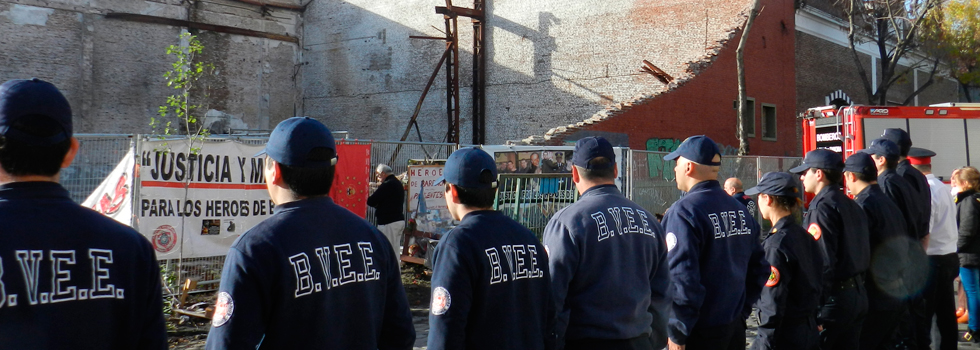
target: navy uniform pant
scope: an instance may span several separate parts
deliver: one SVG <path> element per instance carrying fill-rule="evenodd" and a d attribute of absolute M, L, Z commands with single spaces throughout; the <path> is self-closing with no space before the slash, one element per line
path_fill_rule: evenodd
<path fill-rule="evenodd" d="M 815 350 L 819 349 L 820 341 L 820 333 L 818 332 L 815 317 L 809 317 L 795 320 L 785 320 L 779 327 L 775 333 L 775 337 L 770 344 L 763 344 L 758 340 L 754 341 L 750 348 L 751 350 L 780 349 L 809 350 Z"/>
<path fill-rule="evenodd" d="M 820 311 L 820 322 L 822 322 L 823 330 L 820 334 L 822 350 L 848 350 L 859 349 L 861 330 L 868 311 L 868 302 L 865 288 L 863 283 L 858 283 L 855 287 L 841 288 L 837 286 L 832 287 L 826 300 Z"/>
<path fill-rule="evenodd" d="M 598 349 L 621 350 L 655 350 L 650 339 L 649 335 L 642 335 L 642 336 L 630 339 L 618 339 L 614 340 L 608 339 L 583 339 L 567 340 L 565 346 L 565 350 L 589 350 Z"/>
<path fill-rule="evenodd" d="M 729 324 L 721 326 L 701 329 L 694 329 L 691 335 L 687 338 L 686 350 L 746 350 L 745 334 L 746 328 L 745 321 L 740 318 Z"/>

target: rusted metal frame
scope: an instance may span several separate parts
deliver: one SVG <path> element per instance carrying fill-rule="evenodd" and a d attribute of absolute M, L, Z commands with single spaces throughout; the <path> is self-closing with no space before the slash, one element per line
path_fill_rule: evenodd
<path fill-rule="evenodd" d="M 291 36 L 251 30 L 227 26 L 216 25 L 177 19 L 139 14 L 123 13 L 108 13 L 104 16 L 109 19 L 116 19 L 143 23 L 147 23 L 176 26 L 202 30 L 240 35 L 254 37 L 264 38 L 294 43 L 298 44 L 300 39 Z"/>
<path fill-rule="evenodd" d="M 439 6 L 436 7 L 436 13 L 445 15 L 450 16 L 460 16 L 483 20 L 484 15 L 482 9 L 483 8 L 472 9 L 460 7 L 455 7 L 450 4 L 447 4 L 447 7 L 443 7 Z"/>
<path fill-rule="evenodd" d="M 445 63 L 451 51 L 448 44 L 442 56 L 438 62 L 425 87 L 418 101 L 412 116 L 400 140 L 401 142 L 405 142 L 414 125 L 418 131 L 417 122 L 417 118 L 420 112 L 423 103 L 439 72 L 442 67 L 443 63 Z M 396 147 L 388 164 L 394 164 L 396 158 L 400 151 L 402 144 L 399 143 Z M 421 136 L 420 137 L 420 141 L 422 141 Z"/>
<path fill-rule="evenodd" d="M 482 15 L 478 18 L 472 18 L 474 34 L 473 47 L 473 64 L 472 71 L 473 75 L 472 98 L 472 121 L 473 127 L 472 143 L 477 145 L 486 143 L 485 96 L 485 89 L 486 83 L 485 78 L 486 66 L 484 37 L 485 19 L 483 15 L 485 9 L 484 0 L 474 0 L 474 9 Z"/>
<path fill-rule="evenodd" d="M 459 65 L 458 34 L 457 17 L 451 13 L 449 14 L 444 14 L 447 37 L 447 42 L 449 43 L 450 57 L 447 58 L 446 74 L 447 82 L 447 115 L 448 123 L 446 142 L 453 143 L 459 143 L 460 139 L 459 124 Z M 452 9 L 451 0 L 446 0 L 448 8 Z"/>

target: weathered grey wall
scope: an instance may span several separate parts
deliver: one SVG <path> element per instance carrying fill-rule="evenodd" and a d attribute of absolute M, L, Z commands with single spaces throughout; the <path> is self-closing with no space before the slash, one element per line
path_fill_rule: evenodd
<path fill-rule="evenodd" d="M 165 51 L 168 45 L 177 44 L 182 27 L 142 23 L 106 18 L 108 12 L 140 14 L 193 21 L 292 36 L 300 35 L 300 11 L 273 9 L 263 12 L 260 7 L 232 0 L 200 1 L 187 8 L 178 0 L 0 0 L 0 80 L 35 77 L 51 81 L 65 93 L 73 108 L 77 133 L 150 133 L 149 121 L 173 90 L 166 86 L 163 74 L 172 67 Z M 270 129 L 280 120 L 292 116 L 299 99 L 299 45 L 290 42 L 205 31 L 191 31 L 197 34 L 206 47 L 203 59 L 216 65 L 216 73 L 206 80 L 212 91 L 208 106 L 239 117 L 252 129 Z M 298 4 L 300 0 L 279 0 L 280 3 Z"/>
<path fill-rule="evenodd" d="M 582 121 L 606 106 L 663 88 L 656 79 L 638 71 L 645 58 L 675 77 L 688 73 L 686 62 L 699 60 L 743 20 L 740 15 L 749 1 L 714 1 L 709 15 L 704 3 L 678 0 L 650 1 L 619 0 L 539 1 L 489 0 L 487 24 L 487 143 L 496 143 L 542 133 L 556 126 Z M 442 36 L 443 17 L 434 12 L 434 6 L 444 6 L 444 1 L 422 0 L 383 1 L 371 0 L 314 0 L 304 15 L 303 113 L 322 119 L 332 128 L 351 131 L 357 138 L 396 139 L 402 135 L 427 80 L 445 47 L 441 41 L 408 39 L 409 35 Z M 472 27 L 468 19 L 460 17 L 461 142 L 471 140 L 470 117 Z M 445 77 L 440 75 L 423 106 L 419 121 L 425 141 L 442 141 L 446 132 Z M 473 7 L 472 1 L 459 1 L 456 6 Z"/>

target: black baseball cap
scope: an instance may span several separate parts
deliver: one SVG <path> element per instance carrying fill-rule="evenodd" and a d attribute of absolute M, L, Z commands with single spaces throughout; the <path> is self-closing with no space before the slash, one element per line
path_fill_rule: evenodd
<path fill-rule="evenodd" d="M 762 178 L 755 187 L 750 188 L 745 191 L 745 195 L 750 195 L 763 194 L 779 196 L 795 196 L 799 193 L 797 177 L 789 173 L 783 172 L 767 172 Z"/>
<path fill-rule="evenodd" d="M 466 147 L 453 152 L 447 160 L 443 171 L 443 175 L 434 182 L 435 186 L 445 182 L 465 188 L 497 188 L 497 183 L 496 179 L 498 175 L 496 164 L 491 156 L 486 152 L 480 149 L 472 147 Z M 481 181 L 483 177 L 483 172 L 489 171 L 491 180 L 489 182 Z"/>
<path fill-rule="evenodd" d="M 604 137 L 587 137 L 577 141 L 575 147 L 572 159 L 572 164 L 587 169 L 605 169 L 615 166 L 615 154 L 612 146 Z M 598 157 L 603 157 L 609 160 L 609 162 L 598 166 L 590 166 L 589 162 Z"/>
<path fill-rule="evenodd" d="M 912 140 L 911 142 L 910 136 L 907 131 L 899 128 L 886 128 L 881 137 L 895 143 L 899 148 L 900 155 L 908 155 L 909 152 L 912 145 Z"/>
<path fill-rule="evenodd" d="M 69 103 L 62 93 L 51 83 L 35 78 L 27 80 L 10 80 L 0 85 L 0 135 L 27 143 L 40 146 L 57 144 L 72 137 L 73 133 L 72 113 Z"/>
<path fill-rule="evenodd" d="M 884 157 L 889 161 L 897 161 L 900 155 L 900 150 L 898 145 L 886 138 L 882 137 L 872 141 L 871 146 L 861 151 L 861 152 Z"/>
<path fill-rule="evenodd" d="M 845 164 L 844 171 L 860 174 L 873 178 L 877 177 L 877 169 L 875 163 L 870 154 L 862 152 L 857 152 L 846 159 Z"/>
<path fill-rule="evenodd" d="M 254 156 L 267 155 L 278 163 L 291 167 L 304 168 L 318 168 L 336 165 L 337 161 L 335 141 L 329 129 L 319 121 L 308 117 L 294 117 L 285 120 L 277 125 L 271 134 L 265 148 Z M 333 150 L 333 157 L 326 156 L 325 149 Z"/>
<path fill-rule="evenodd" d="M 790 173 L 799 174 L 805 172 L 811 168 L 839 171 L 844 167 L 841 156 L 835 152 L 825 149 L 817 149 L 807 153 L 802 164 L 789 170 Z"/>
<path fill-rule="evenodd" d="M 713 161 L 713 159 L 716 155 L 720 157 L 721 153 L 715 142 L 703 134 L 686 138 L 676 150 L 663 157 L 664 160 L 674 160 L 679 157 L 683 157 L 696 163 L 704 165 L 716 166 L 720 166 L 722 163 Z"/>

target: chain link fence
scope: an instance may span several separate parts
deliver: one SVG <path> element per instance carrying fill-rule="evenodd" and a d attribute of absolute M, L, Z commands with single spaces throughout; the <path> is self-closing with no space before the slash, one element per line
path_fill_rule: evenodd
<path fill-rule="evenodd" d="M 540 239 L 547 223 L 555 212 L 575 202 L 578 198 L 578 194 L 572 181 L 570 174 L 500 174 L 498 178 L 499 188 L 493 209 L 500 211 L 529 229 Z"/>
<path fill-rule="evenodd" d="M 527 227 L 540 238 L 548 221 L 554 213 L 577 200 L 578 194 L 572 183 L 570 174 L 501 174 L 499 191 L 494 207 Z M 93 191 L 123 158 L 130 148 L 137 146 L 144 135 L 77 134 L 82 146 L 73 164 L 61 172 L 61 182 L 70 192 L 73 200 L 80 203 Z M 623 180 L 626 195 L 652 213 L 661 214 L 681 196 L 674 180 L 674 161 L 663 161 L 664 152 L 631 150 L 626 153 Z M 352 140 L 338 138 L 338 143 L 371 145 L 371 165 L 388 164 L 396 175 L 406 173 L 409 159 L 445 159 L 463 144 Z M 719 178 L 738 177 L 747 189 L 755 185 L 762 174 L 772 171 L 785 171 L 800 164 L 802 159 L 798 157 L 743 157 L 725 156 Z M 178 265 L 182 278 L 189 278 L 198 282 L 198 290 L 211 290 L 216 289 L 225 256 L 177 259 L 160 261 L 165 274 L 176 275 Z M 268 136 L 217 136 L 209 138 L 208 142 L 223 142 L 231 139 L 248 144 L 265 144 Z M 374 209 L 368 207 L 367 219 L 374 223 Z"/>

